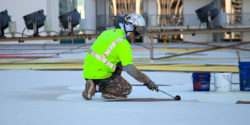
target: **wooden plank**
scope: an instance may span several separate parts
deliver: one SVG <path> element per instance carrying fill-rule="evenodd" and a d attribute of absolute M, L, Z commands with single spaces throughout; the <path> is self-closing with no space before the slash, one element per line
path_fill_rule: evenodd
<path fill-rule="evenodd" d="M 153 58 L 153 60 L 163 59 L 175 57 L 179 56 L 188 55 L 196 53 L 209 51 L 214 50 L 228 48 L 234 47 L 239 45 L 250 44 L 250 42 L 240 42 L 242 43 L 232 44 L 234 45 L 222 46 L 216 47 L 205 49 L 192 52 L 190 52 L 179 54 L 168 56 L 157 58 Z"/>
<path fill-rule="evenodd" d="M 153 47 L 154 49 L 153 44 L 154 46 L 153 41 L 153 37 L 151 33 L 150 40 L 150 59 L 151 59 L 155 58 L 153 56 Z"/>
<path fill-rule="evenodd" d="M 199 43 L 195 42 L 183 41 L 178 41 L 180 42 L 190 44 L 203 45 L 213 47 L 220 47 L 220 45 L 215 45 L 207 43 Z M 229 47 L 230 49 L 234 49 L 246 51 L 250 51 L 250 49 L 240 48 L 233 46 L 234 47 Z M 177 40 L 172 40 L 175 41 Z"/>
<path fill-rule="evenodd" d="M 189 27 L 189 29 L 182 27 L 184 28 L 175 28 L 175 27 L 172 29 L 164 29 L 160 28 L 158 29 L 156 28 L 152 29 L 148 29 L 146 35 L 148 35 L 152 33 L 154 35 L 167 35 L 184 34 L 207 34 L 218 33 L 235 32 L 248 32 L 250 31 L 250 27 L 244 28 L 229 28 L 215 29 L 211 29 L 203 28 L 205 29 L 194 28 L 190 29 Z"/>
<path fill-rule="evenodd" d="M 164 47 L 166 50 L 166 38 L 164 41 Z"/>
<path fill-rule="evenodd" d="M 100 35 L 98 34 L 83 34 L 81 35 L 63 35 L 47 36 L 42 36 L 32 37 L 34 36 L 30 37 L 18 37 L 4 38 L 0 38 L 0 42 L 15 41 L 24 42 L 22 41 L 38 40 L 53 40 L 68 39 L 84 39 L 88 38 L 86 39 L 96 38 Z"/>
<path fill-rule="evenodd" d="M 201 45 L 213 47 L 222 47 L 219 45 L 215 45 L 207 43 L 194 42 L 188 41 L 183 41 L 171 39 L 171 41 L 184 43 L 188 44 L 192 44 Z M 230 49 L 234 49 L 246 51 L 250 51 L 250 49 L 241 48 L 235 47 L 230 47 Z M 165 40 L 168 40 L 165 38 L 161 38 L 153 37 L 156 39 L 164 40 L 164 49 L 165 47 Z"/>

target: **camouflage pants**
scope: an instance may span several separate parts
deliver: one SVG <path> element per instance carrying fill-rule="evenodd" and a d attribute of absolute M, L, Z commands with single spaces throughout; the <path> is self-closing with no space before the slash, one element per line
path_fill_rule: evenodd
<path fill-rule="evenodd" d="M 94 80 L 94 83 L 97 85 L 99 85 L 100 89 L 99 91 L 105 94 L 121 95 L 125 96 L 123 95 L 128 95 L 130 94 L 132 90 L 132 87 L 122 76 L 116 75 L 114 76 L 113 76 L 107 79 L 99 80 Z"/>
<path fill-rule="evenodd" d="M 112 76 L 110 78 L 98 80 L 93 80 L 96 85 L 99 85 L 100 89 L 99 91 L 103 93 L 103 94 L 107 94 L 120 95 L 125 96 L 130 94 L 132 90 L 132 86 L 121 76 L 122 68 L 121 64 L 120 62 L 117 66 L 116 70 Z"/>

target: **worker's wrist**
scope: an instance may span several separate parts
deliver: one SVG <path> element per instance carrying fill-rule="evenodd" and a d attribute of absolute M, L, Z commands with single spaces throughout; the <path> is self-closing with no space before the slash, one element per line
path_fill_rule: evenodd
<path fill-rule="evenodd" d="M 146 85 L 152 81 L 153 80 L 149 79 L 143 83 L 145 84 L 143 85 Z"/>

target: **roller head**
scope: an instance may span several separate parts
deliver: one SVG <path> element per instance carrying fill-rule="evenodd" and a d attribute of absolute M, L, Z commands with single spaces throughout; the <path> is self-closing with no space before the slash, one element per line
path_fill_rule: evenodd
<path fill-rule="evenodd" d="M 181 97 L 178 95 L 176 95 L 175 98 L 175 100 L 181 100 Z"/>

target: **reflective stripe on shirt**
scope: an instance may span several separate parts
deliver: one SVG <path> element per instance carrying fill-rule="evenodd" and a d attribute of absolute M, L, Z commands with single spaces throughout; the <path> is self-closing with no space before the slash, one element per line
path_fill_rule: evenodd
<path fill-rule="evenodd" d="M 111 52 L 117 44 L 121 41 L 127 39 L 123 37 L 122 37 L 120 38 L 119 38 L 113 41 L 112 43 L 108 48 L 103 55 L 99 55 L 99 54 L 90 49 L 89 50 L 88 52 L 93 56 L 99 60 L 104 63 L 109 67 L 114 70 L 115 70 L 116 66 L 111 63 L 111 62 L 106 59 L 106 58 Z"/>

